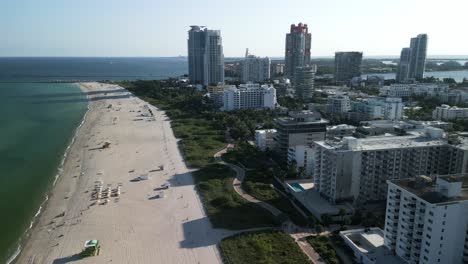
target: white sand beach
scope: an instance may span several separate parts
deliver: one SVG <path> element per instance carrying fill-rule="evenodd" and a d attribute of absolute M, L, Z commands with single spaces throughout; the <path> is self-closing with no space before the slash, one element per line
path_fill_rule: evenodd
<path fill-rule="evenodd" d="M 222 237 L 229 235 L 230 231 L 213 229 L 205 214 L 200 200 L 194 188 L 192 177 L 181 156 L 168 119 L 164 113 L 132 95 L 124 89 L 114 85 L 95 83 L 82 83 L 82 88 L 89 96 L 89 111 L 64 164 L 64 171 L 53 189 L 46 207 L 34 227 L 16 263 L 44 264 L 73 263 L 211 263 L 222 263 L 217 246 Z M 120 186 L 120 196 L 110 197 L 107 204 L 99 205 L 106 200 L 102 196 L 98 204 L 93 205 L 92 194 L 97 181 L 103 181 L 103 190 L 109 186 L 111 190 Z M 102 245 L 100 256 L 83 258 L 78 255 L 83 248 L 84 242 L 90 239 L 99 239 Z M 160 191 L 153 190 L 168 181 L 172 186 L 164 192 L 164 198 L 155 198 Z M 131 180 L 141 175 L 148 175 L 148 180 L 132 182 Z M 101 148 L 106 141 L 110 142 L 110 148 Z M 152 110 L 154 117 L 150 116 L 148 109 Z M 165 169 L 159 171 L 161 164 Z"/>

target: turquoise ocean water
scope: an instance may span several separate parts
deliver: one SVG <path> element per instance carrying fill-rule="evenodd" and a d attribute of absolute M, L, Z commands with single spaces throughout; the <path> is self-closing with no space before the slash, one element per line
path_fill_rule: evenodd
<path fill-rule="evenodd" d="M 62 161 L 67 148 L 84 116 L 87 108 L 86 96 L 80 91 L 78 84 L 28 83 L 0 83 L 0 263 L 5 263 L 12 254 L 18 249 L 19 239 L 23 237 L 45 199 L 48 191 L 52 185 Z"/>

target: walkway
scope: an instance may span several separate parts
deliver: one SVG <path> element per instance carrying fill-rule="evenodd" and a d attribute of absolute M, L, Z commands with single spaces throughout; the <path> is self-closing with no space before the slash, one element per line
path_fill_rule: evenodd
<path fill-rule="evenodd" d="M 238 166 L 230 163 L 227 163 L 221 160 L 222 154 L 226 153 L 228 149 L 233 148 L 233 144 L 228 144 L 228 146 L 214 155 L 215 159 L 220 163 L 228 166 L 236 172 L 236 177 L 233 181 L 233 187 L 236 192 L 237 193 L 246 200 L 256 204 L 272 213 L 274 216 L 278 216 L 284 213 L 275 207 L 265 202 L 259 200 L 245 192 L 242 188 L 242 183 L 245 177 L 245 170 Z M 309 228 L 305 228 L 298 226 L 288 219 L 282 225 L 282 230 L 287 233 L 295 240 L 298 245 L 314 264 L 326 264 L 323 260 L 310 244 L 306 241 L 306 237 L 317 234 Z"/>

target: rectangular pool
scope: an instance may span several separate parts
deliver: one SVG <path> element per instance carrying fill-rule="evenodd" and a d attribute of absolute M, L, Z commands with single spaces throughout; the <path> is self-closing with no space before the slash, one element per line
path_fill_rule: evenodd
<path fill-rule="evenodd" d="M 289 186 L 296 192 L 302 192 L 306 190 L 298 183 L 290 183 Z"/>

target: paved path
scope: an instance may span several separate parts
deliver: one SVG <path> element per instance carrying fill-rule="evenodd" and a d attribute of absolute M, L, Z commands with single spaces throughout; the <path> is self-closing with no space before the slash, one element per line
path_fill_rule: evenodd
<path fill-rule="evenodd" d="M 245 170 L 240 167 L 236 165 L 224 162 L 220 159 L 222 154 L 226 153 L 228 149 L 234 147 L 230 143 L 228 146 L 214 155 L 215 159 L 217 159 L 219 163 L 226 165 L 236 172 L 236 177 L 233 181 L 233 187 L 236 192 L 247 201 L 254 203 L 269 211 L 275 216 L 279 216 L 283 213 L 275 207 L 265 202 L 259 200 L 245 192 L 242 188 L 242 183 L 245 177 Z M 295 240 L 298 245 L 302 250 L 309 258 L 313 263 L 318 264 L 326 264 L 323 260 L 310 244 L 306 241 L 306 237 L 312 235 L 317 235 L 309 228 L 304 228 L 296 225 L 290 220 L 286 220 L 282 225 L 282 230 L 287 233 Z"/>

